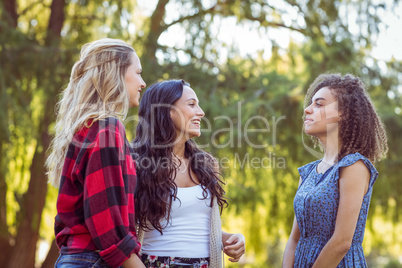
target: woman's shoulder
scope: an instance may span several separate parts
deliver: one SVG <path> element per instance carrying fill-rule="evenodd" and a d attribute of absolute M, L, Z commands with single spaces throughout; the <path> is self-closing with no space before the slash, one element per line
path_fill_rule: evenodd
<path fill-rule="evenodd" d="M 81 128 L 77 134 L 85 138 L 85 143 L 91 143 L 95 142 L 96 143 L 100 142 L 102 145 L 106 146 L 111 145 L 108 143 L 112 142 L 113 144 L 119 140 L 123 142 L 126 138 L 125 128 L 122 122 L 118 118 L 114 117 L 106 117 L 108 118 L 103 118 L 95 120 L 93 119 L 88 120 L 85 125 Z"/>
<path fill-rule="evenodd" d="M 356 153 L 352 153 L 345 156 L 338 162 L 338 168 L 340 168 L 347 169 L 349 173 L 359 173 L 359 174 L 368 172 L 369 170 L 370 181 L 370 185 L 373 185 L 378 176 L 379 173 L 369 159 L 363 155 L 357 152 Z"/>
<path fill-rule="evenodd" d="M 95 120 L 91 121 L 91 119 L 88 124 L 90 133 L 91 132 L 97 133 L 108 132 L 125 133 L 125 129 L 124 125 L 118 118 L 114 117 L 105 117 L 107 118 L 102 118 Z"/>
<path fill-rule="evenodd" d="M 358 152 L 354 153 L 352 153 L 345 156 L 338 162 L 338 166 L 341 167 L 346 167 L 351 166 L 358 162 L 360 159 L 361 161 L 356 165 L 361 165 L 361 162 L 365 164 L 366 165 L 368 169 L 374 169 L 375 171 L 375 167 L 374 166 L 368 158 Z"/>
<path fill-rule="evenodd" d="M 317 165 L 321 160 L 316 160 L 298 168 L 299 173 L 302 180 L 305 180 L 311 172 Z"/>

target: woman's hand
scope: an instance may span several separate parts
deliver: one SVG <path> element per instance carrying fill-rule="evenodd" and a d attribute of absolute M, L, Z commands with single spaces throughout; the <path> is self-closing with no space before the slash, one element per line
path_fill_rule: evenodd
<path fill-rule="evenodd" d="M 223 233 L 223 238 L 227 237 L 227 240 L 223 239 L 224 251 L 224 253 L 230 257 L 228 261 L 234 262 L 238 262 L 240 258 L 245 252 L 245 238 L 241 233 L 233 234 Z"/>

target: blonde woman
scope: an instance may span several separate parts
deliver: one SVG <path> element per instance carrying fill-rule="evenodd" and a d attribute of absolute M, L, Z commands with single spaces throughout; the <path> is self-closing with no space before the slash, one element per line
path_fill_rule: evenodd
<path fill-rule="evenodd" d="M 54 267 L 144 267 L 138 256 L 140 245 L 136 236 L 134 220 L 134 191 L 136 184 L 136 173 L 130 145 L 126 138 L 124 126 L 120 120 L 124 119 L 130 107 L 139 105 L 140 91 L 146 86 L 141 76 L 141 63 L 133 48 L 121 40 L 109 39 L 103 39 L 83 45 L 80 58 L 73 66 L 69 83 L 59 103 L 55 137 L 50 148 L 51 153 L 47 161 L 50 181 L 59 189 L 55 227 L 56 242 L 60 250 L 60 255 Z"/>

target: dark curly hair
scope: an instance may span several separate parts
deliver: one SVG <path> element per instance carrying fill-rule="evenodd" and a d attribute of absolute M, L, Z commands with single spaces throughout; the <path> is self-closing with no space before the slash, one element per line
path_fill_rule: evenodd
<path fill-rule="evenodd" d="M 343 76 L 339 74 L 322 74 L 311 84 L 307 92 L 304 105 L 305 108 L 312 103 L 312 99 L 316 92 L 322 88 L 328 87 L 334 95 L 338 102 L 338 108 L 341 113 L 339 132 L 339 136 L 341 143 L 341 147 L 337 157 L 338 161 L 349 154 L 358 152 L 374 162 L 383 158 L 386 154 L 388 150 L 386 131 L 372 103 L 363 83 L 359 78 L 349 74 Z M 316 137 L 312 137 L 315 143 L 319 142 Z"/>
<path fill-rule="evenodd" d="M 183 87 L 190 85 L 182 80 L 169 80 L 154 84 L 147 89 L 141 100 L 139 108 L 139 121 L 136 131 L 136 137 L 133 142 L 134 154 L 137 165 L 137 185 L 135 193 L 135 214 L 138 227 L 142 229 L 149 229 L 151 225 L 162 234 L 165 227 L 160 223 L 164 218 L 169 224 L 172 201 L 177 198 L 177 186 L 174 181 L 178 164 L 174 163 L 173 145 L 176 139 L 176 131 L 170 113 L 172 106 L 183 95 Z M 189 166 L 199 180 L 202 188 L 204 200 L 208 197 L 208 189 L 211 194 L 211 200 L 210 207 L 215 196 L 221 209 L 228 204 L 222 186 L 224 184 L 218 172 L 216 159 L 211 155 L 199 149 L 194 141 L 190 139 L 185 143 L 185 156 L 189 161 Z M 191 174 L 189 169 L 189 174 L 191 179 Z"/>

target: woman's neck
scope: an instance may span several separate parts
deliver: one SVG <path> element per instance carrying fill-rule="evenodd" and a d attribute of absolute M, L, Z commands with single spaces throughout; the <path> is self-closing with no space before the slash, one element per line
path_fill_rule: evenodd
<path fill-rule="evenodd" d="M 182 141 L 178 143 L 173 146 L 173 151 L 174 155 L 178 157 L 179 158 L 184 158 L 185 154 L 185 140 L 183 143 Z"/>
<path fill-rule="evenodd" d="M 339 141 L 336 139 L 320 139 L 321 143 L 324 149 L 324 156 L 322 161 L 327 164 L 329 165 L 333 165 L 337 159 L 341 146 L 340 141 Z"/>

